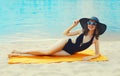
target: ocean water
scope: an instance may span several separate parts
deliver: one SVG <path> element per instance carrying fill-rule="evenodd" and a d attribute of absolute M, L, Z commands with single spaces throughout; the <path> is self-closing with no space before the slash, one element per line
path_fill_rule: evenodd
<path fill-rule="evenodd" d="M 74 22 L 74 20 L 77 20 L 84 17 L 90 18 L 88 17 L 94 16 L 98 17 L 100 21 L 101 22 L 107 25 L 107 33 L 111 33 L 120 32 L 120 0 L 0 0 L 0 42 L 19 41 L 28 41 L 32 40 L 33 41 L 37 40 L 50 39 L 58 39 L 62 37 L 63 37 L 62 32 Z M 75 29 L 79 29 L 81 28 L 79 24 Z"/>

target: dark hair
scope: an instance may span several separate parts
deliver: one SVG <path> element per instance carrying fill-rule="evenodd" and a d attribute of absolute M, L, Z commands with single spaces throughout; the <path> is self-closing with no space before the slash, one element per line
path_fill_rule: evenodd
<path fill-rule="evenodd" d="M 99 34 L 98 29 L 98 25 L 96 25 L 96 29 L 95 29 L 93 34 L 97 40 L 99 39 L 99 35 L 98 32 Z M 83 30 L 84 35 L 87 35 L 89 31 L 88 26 L 86 26 Z"/>

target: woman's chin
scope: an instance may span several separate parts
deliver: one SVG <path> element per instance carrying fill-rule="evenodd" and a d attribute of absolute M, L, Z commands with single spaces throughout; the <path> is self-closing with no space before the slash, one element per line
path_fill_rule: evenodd
<path fill-rule="evenodd" d="M 90 31 L 93 31 L 95 29 L 93 28 L 89 28 Z"/>

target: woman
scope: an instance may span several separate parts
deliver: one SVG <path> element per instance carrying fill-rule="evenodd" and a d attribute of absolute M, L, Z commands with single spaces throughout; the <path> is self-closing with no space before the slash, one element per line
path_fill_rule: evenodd
<path fill-rule="evenodd" d="M 72 55 L 76 53 L 77 52 L 83 51 L 83 50 L 87 49 L 90 45 L 94 43 L 95 45 L 95 55 L 93 56 L 88 56 L 83 58 L 83 60 L 90 60 L 90 59 L 98 57 L 100 55 L 99 48 L 99 35 L 103 34 L 104 33 L 106 29 L 106 25 L 99 22 L 98 18 L 94 17 L 90 17 L 92 18 L 83 18 L 79 20 L 74 21 L 74 22 L 69 28 L 65 30 L 64 34 L 68 36 L 72 36 L 79 35 L 77 38 L 75 43 L 72 42 L 71 39 L 67 40 L 69 39 L 64 39 L 56 43 L 56 44 L 49 48 L 45 50 L 35 50 L 26 52 L 14 51 L 8 56 L 16 56 L 18 54 L 24 54 L 39 55 Z M 77 30 L 73 32 L 70 32 L 74 27 L 78 25 L 79 21 L 82 27 L 82 30 Z"/>

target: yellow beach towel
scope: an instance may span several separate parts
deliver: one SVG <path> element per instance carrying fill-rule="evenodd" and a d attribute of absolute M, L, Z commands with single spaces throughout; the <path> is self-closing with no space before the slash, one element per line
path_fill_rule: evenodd
<path fill-rule="evenodd" d="M 25 64 L 36 64 L 51 63 L 66 62 L 81 61 L 82 61 L 82 58 L 86 56 L 90 56 L 94 55 L 94 51 L 92 50 L 84 50 L 86 51 L 79 52 L 73 55 L 67 56 L 22 56 L 10 57 L 8 63 L 11 64 L 16 64 L 20 63 Z M 106 61 L 109 59 L 105 56 L 102 55 L 98 57 L 90 60 L 88 61 Z"/>

